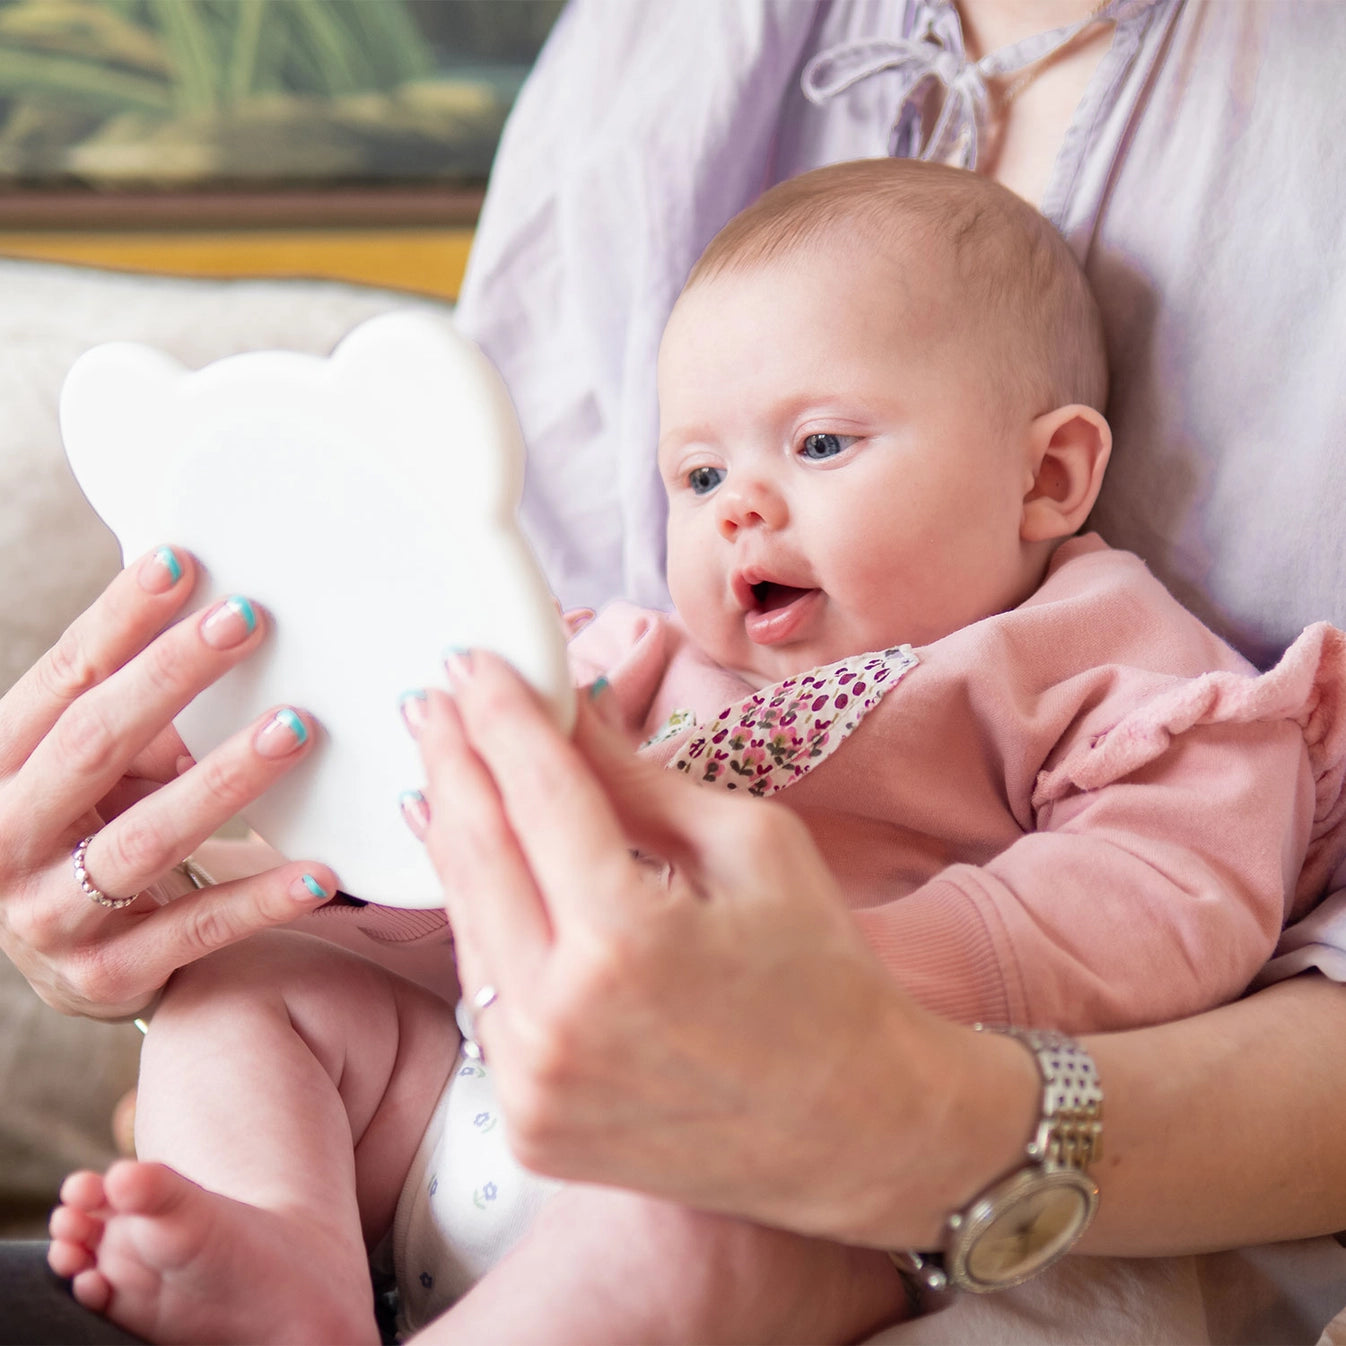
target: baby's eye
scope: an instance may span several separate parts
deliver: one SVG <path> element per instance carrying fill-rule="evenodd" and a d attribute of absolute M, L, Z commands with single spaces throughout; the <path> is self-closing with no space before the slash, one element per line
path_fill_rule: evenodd
<path fill-rule="evenodd" d="M 813 433 L 804 438 L 800 447 L 800 454 L 804 459 L 816 461 L 834 457 L 843 452 L 856 441 L 856 437 L 829 433 Z"/>
<path fill-rule="evenodd" d="M 702 466 L 692 469 L 689 473 L 687 478 L 688 484 L 693 492 L 698 495 L 704 495 L 715 489 L 724 478 L 724 470 L 717 467 Z"/>

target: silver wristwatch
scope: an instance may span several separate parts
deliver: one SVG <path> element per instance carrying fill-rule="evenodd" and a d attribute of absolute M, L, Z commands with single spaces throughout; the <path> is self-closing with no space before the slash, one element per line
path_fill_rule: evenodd
<path fill-rule="evenodd" d="M 1038 1124 L 1026 1147 L 1027 1164 L 994 1184 L 948 1220 L 943 1248 L 936 1252 L 890 1252 L 918 1309 L 931 1307 L 926 1301 L 952 1289 L 986 1292 L 1014 1286 L 1040 1273 L 1067 1253 L 1092 1221 L 1098 1204 L 1098 1189 L 1085 1170 L 1102 1152 L 1102 1093 L 1093 1061 L 1081 1045 L 1065 1035 L 1049 1031 L 999 1028 L 989 1029 L 1017 1038 L 1032 1052 L 1044 1085 Z"/>

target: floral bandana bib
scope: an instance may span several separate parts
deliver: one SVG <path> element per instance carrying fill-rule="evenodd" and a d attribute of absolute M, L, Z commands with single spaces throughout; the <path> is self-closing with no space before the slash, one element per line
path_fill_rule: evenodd
<path fill-rule="evenodd" d="M 742 789 L 755 796 L 769 796 L 802 777 L 833 753 L 883 697 L 918 661 L 909 644 L 881 651 L 864 653 L 802 673 L 760 690 L 738 704 L 723 710 L 708 726 L 697 726 L 692 712 L 678 709 L 644 747 L 650 747 L 683 733 L 688 736 L 667 764 L 700 782 L 731 790 Z"/>

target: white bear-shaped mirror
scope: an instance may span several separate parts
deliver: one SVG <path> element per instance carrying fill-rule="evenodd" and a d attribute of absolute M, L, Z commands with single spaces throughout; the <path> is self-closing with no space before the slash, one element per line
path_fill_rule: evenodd
<path fill-rule="evenodd" d="M 418 755 L 397 713 L 401 693 L 442 683 L 445 649 L 479 647 L 500 651 L 531 682 L 567 729 L 574 711 L 562 632 L 548 589 L 515 519 L 523 472 L 523 443 L 504 384 L 482 353 L 441 317 L 409 309 L 375 318 L 353 331 L 327 359 L 274 350 L 238 355 L 193 372 L 151 348 L 125 343 L 96 347 L 74 364 L 62 391 L 61 422 L 67 457 L 91 505 L 113 530 L 127 560 L 160 543 L 180 544 L 198 557 L 204 570 L 193 607 L 236 593 L 261 602 L 275 621 L 263 649 L 195 699 L 174 723 L 197 758 L 274 704 L 298 704 L 316 715 L 322 730 L 310 758 L 245 811 L 247 823 L 284 855 L 330 863 L 346 891 L 366 901 L 402 907 L 439 907 L 443 895 L 429 862 L 400 817 L 399 794 L 424 778 Z"/>

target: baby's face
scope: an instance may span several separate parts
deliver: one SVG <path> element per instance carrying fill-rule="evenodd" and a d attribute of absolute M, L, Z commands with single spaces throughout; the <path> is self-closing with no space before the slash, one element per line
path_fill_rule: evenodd
<path fill-rule="evenodd" d="M 928 262 L 875 261 L 836 249 L 786 258 L 700 282 L 681 297 L 665 331 L 659 366 L 661 421 L 659 467 L 669 497 L 668 578 L 673 599 L 693 638 L 719 662 L 760 685 L 857 653 L 903 643 L 924 644 L 1022 601 L 1035 584 L 1043 556 L 1019 539 L 1024 496 L 1032 484 L 1028 414 L 997 403 L 980 354 L 940 297 L 944 288 Z"/>

